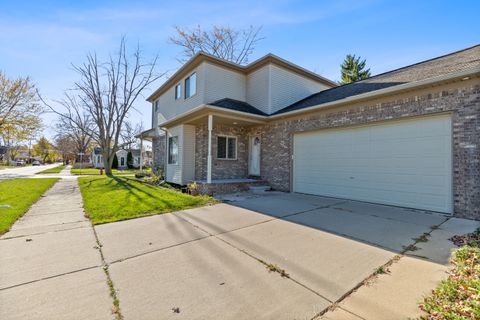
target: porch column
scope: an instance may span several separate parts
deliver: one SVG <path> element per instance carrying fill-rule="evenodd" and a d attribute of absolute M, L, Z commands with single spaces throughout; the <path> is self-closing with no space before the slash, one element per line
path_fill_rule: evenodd
<path fill-rule="evenodd" d="M 141 136 L 140 141 L 140 168 L 139 168 L 141 173 L 142 172 L 143 166 L 143 156 L 142 158 L 143 150 L 143 136 Z"/>
<path fill-rule="evenodd" d="M 207 164 L 207 183 L 211 183 L 212 181 L 212 137 L 213 121 L 213 117 L 210 113 L 208 116 L 208 143 Z"/>

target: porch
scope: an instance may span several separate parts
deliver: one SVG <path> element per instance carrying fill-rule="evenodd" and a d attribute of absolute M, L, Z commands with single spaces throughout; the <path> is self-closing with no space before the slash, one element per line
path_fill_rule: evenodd
<path fill-rule="evenodd" d="M 182 185 L 195 181 L 200 185 L 201 193 L 210 194 L 216 194 L 245 191 L 251 186 L 269 184 L 265 181 L 260 180 L 261 176 L 260 168 L 261 164 L 261 145 L 262 137 L 258 134 L 258 129 L 264 122 L 263 117 L 236 111 L 219 108 L 205 108 L 170 121 L 161 125 L 167 134 L 166 149 L 166 181 Z"/>

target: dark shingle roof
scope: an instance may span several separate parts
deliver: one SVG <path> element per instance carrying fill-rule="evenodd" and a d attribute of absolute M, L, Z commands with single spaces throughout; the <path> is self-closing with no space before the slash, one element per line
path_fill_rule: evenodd
<path fill-rule="evenodd" d="M 265 113 L 245 102 L 232 99 L 228 98 L 225 98 L 208 104 L 210 105 L 219 107 L 236 111 L 244 112 L 259 115 L 266 115 Z"/>
<path fill-rule="evenodd" d="M 374 76 L 364 80 L 349 84 L 325 90 L 307 97 L 274 113 L 278 114 L 301 109 L 317 105 L 342 99 L 364 93 L 386 88 L 406 83 L 423 80 L 478 67 L 480 67 L 480 44 L 476 46 L 418 63 Z"/>

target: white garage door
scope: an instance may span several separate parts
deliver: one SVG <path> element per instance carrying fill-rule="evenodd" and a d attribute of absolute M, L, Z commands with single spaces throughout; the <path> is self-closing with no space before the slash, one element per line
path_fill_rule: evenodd
<path fill-rule="evenodd" d="M 398 121 L 366 126 L 343 129 L 334 129 L 294 134 L 294 160 L 293 187 L 295 192 L 358 200 L 386 204 L 451 213 L 452 209 L 452 184 L 451 117 L 447 115 Z"/>

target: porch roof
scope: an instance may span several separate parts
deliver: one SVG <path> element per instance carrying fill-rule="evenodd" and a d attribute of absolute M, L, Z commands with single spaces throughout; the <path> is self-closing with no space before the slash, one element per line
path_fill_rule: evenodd
<path fill-rule="evenodd" d="M 215 119 L 215 123 L 227 124 L 243 126 L 251 126 L 265 123 L 267 119 L 267 115 L 254 114 L 249 111 L 245 110 L 248 106 L 243 105 L 243 108 L 226 108 L 228 107 L 209 104 L 202 104 L 197 107 L 192 109 L 169 120 L 158 125 L 161 127 L 167 128 L 182 124 L 193 124 L 204 123 L 208 115 L 212 115 Z"/>
<path fill-rule="evenodd" d="M 149 141 L 153 141 L 152 140 L 155 136 L 155 130 L 156 129 L 153 128 L 149 129 L 139 133 L 139 134 L 135 136 L 137 138 Z"/>

